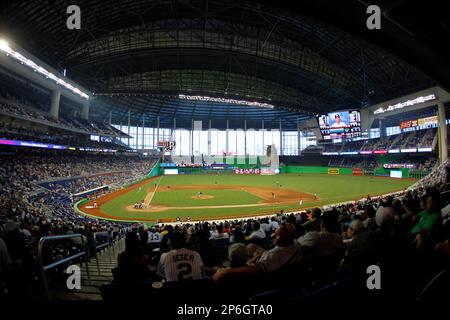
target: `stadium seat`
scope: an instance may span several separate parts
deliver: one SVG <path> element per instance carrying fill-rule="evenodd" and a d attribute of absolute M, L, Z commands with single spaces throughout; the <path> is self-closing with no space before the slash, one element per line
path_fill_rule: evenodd
<path fill-rule="evenodd" d="M 100 290 L 102 295 L 103 300 L 108 301 L 122 301 L 126 300 L 131 301 L 139 301 L 149 299 L 154 294 L 154 290 L 152 286 L 152 282 L 145 282 L 140 281 L 136 282 L 114 282 L 106 283 L 100 286 Z"/>
<path fill-rule="evenodd" d="M 165 302 L 174 302 L 178 301 L 195 302 L 204 302 L 216 300 L 215 296 L 211 294 L 214 283 L 209 279 L 204 279 L 200 280 L 175 282 L 164 282 L 161 288 L 152 287 L 153 281 L 135 281 L 113 282 L 103 284 L 100 288 L 103 299 L 107 301 L 117 301 L 121 300 L 132 301 L 153 301 L 156 305 L 158 301 Z"/>
<path fill-rule="evenodd" d="M 217 258 L 220 260 L 224 260 L 228 258 L 228 248 L 230 244 L 229 238 L 223 238 L 225 239 L 220 239 L 210 240 L 213 242 L 214 246 L 216 249 Z"/>

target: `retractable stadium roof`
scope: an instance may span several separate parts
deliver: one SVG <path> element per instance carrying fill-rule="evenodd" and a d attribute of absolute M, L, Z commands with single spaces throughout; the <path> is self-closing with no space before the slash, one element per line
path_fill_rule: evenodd
<path fill-rule="evenodd" d="M 105 119 L 111 110 L 114 123 L 126 123 L 129 112 L 132 123 L 154 125 L 159 116 L 161 127 L 190 127 L 192 120 L 212 121 L 215 128 L 225 128 L 227 119 L 229 126 L 243 128 L 243 121 L 248 120 L 247 127 L 256 126 L 264 120 L 266 129 L 281 127 L 285 129 L 296 129 L 298 122 L 320 113 L 343 109 L 360 108 L 436 85 L 428 75 L 383 49 L 341 30 L 300 14 L 281 1 L 275 6 L 253 1 L 216 1 L 212 0 L 166 1 L 123 0 L 113 1 L 81 0 L 76 3 L 81 8 L 82 20 L 81 30 L 70 30 L 65 27 L 67 2 L 62 0 L 14 2 L 2 8 L 0 26 L 2 34 L 58 70 L 65 69 L 68 76 L 94 93 L 91 105 L 92 116 Z M 271 108 L 226 103 L 179 99 L 180 94 L 253 101 L 275 106 Z M 312 1 L 307 1 L 303 11 L 309 15 L 313 8 Z"/>

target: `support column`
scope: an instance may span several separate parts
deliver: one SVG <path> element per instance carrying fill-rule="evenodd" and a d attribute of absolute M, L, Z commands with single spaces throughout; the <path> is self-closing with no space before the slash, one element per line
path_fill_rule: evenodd
<path fill-rule="evenodd" d="M 59 117 L 59 112 L 60 102 L 61 92 L 56 90 L 52 92 L 51 103 L 50 114 L 54 119 L 58 119 Z"/>
<path fill-rule="evenodd" d="M 194 139 L 194 119 L 191 119 L 191 123 L 190 138 L 190 147 L 189 154 L 191 157 L 191 162 L 194 155 L 193 149 Z"/>
<path fill-rule="evenodd" d="M 226 125 L 226 152 L 228 156 L 229 148 L 229 131 L 228 133 L 229 129 L 229 121 L 227 118 Z"/>
<path fill-rule="evenodd" d="M 208 135 L 207 140 L 208 138 L 208 156 L 211 156 L 211 125 L 212 127 L 211 119 L 209 119 Z"/>
<path fill-rule="evenodd" d="M 143 114 L 142 123 L 142 149 L 145 149 L 145 119 Z"/>
<path fill-rule="evenodd" d="M 383 119 L 379 118 L 381 119 L 378 119 L 380 132 L 380 138 L 384 138 L 386 135 L 386 131 L 384 125 Z"/>
<path fill-rule="evenodd" d="M 297 117 L 297 145 L 298 143 L 297 148 L 297 155 L 300 155 L 301 154 L 301 150 L 300 145 L 301 141 L 300 132 L 299 120 Z"/>
<path fill-rule="evenodd" d="M 158 115 L 157 120 L 157 139 L 156 143 L 157 145 L 160 140 L 160 134 L 159 136 L 160 130 L 160 118 Z"/>
<path fill-rule="evenodd" d="M 439 148 L 439 155 L 441 163 L 445 163 L 447 161 L 448 157 L 448 150 L 447 135 L 446 118 L 446 114 L 445 110 L 444 103 L 440 102 L 438 105 L 439 121 L 439 139 L 440 143 Z"/>
<path fill-rule="evenodd" d="M 111 126 L 112 122 L 112 111 L 110 111 L 109 114 L 109 123 Z"/>
<path fill-rule="evenodd" d="M 171 136 L 171 140 L 175 142 L 176 144 L 176 119 L 174 116 L 173 121 L 173 128 Z M 181 150 L 179 149 L 181 146 L 181 142 L 180 145 L 176 145 L 172 154 L 172 151 L 171 154 L 176 155 L 177 155 L 177 151 L 175 150 Z M 180 136 L 180 143 L 181 141 L 181 134 Z M 181 156 L 181 153 L 180 154 Z"/>
<path fill-rule="evenodd" d="M 283 144 L 282 125 L 282 121 L 280 117 L 279 122 L 280 139 L 279 142 L 280 148 L 279 148 L 280 150 L 278 151 L 280 156 L 283 155 Z"/>
<path fill-rule="evenodd" d="M 131 108 L 128 112 L 128 130 L 127 134 L 130 135 L 130 122 L 131 112 Z M 130 146 L 130 138 L 128 138 L 128 146 Z"/>
<path fill-rule="evenodd" d="M 245 118 L 244 123 L 244 156 L 247 156 L 248 152 L 247 154 L 247 139 L 246 135 L 247 127 L 247 122 Z"/>
<path fill-rule="evenodd" d="M 88 120 L 89 116 L 89 101 L 87 101 L 83 104 L 82 109 L 81 117 L 84 118 L 82 119 Z"/>
<path fill-rule="evenodd" d="M 152 130 L 152 143 L 153 149 L 157 150 L 155 149 L 157 149 L 156 137 L 155 128 L 155 124 L 153 120 L 152 123 L 153 121 Z"/>
<path fill-rule="evenodd" d="M 262 145 L 263 156 L 265 156 L 266 155 L 265 150 L 265 142 L 264 144 L 265 137 L 263 136 L 265 136 L 264 132 L 265 134 L 264 129 L 264 119 L 262 119 Z"/>

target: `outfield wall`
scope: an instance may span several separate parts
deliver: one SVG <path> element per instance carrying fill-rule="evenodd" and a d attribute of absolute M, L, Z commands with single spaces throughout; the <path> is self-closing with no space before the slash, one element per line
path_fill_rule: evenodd
<path fill-rule="evenodd" d="M 352 169 L 350 168 L 340 168 L 330 167 L 310 166 L 281 166 L 280 168 L 280 172 L 283 173 L 295 173 L 299 174 L 303 173 L 320 174 L 328 174 L 328 170 L 331 169 L 337 169 L 339 170 L 339 174 L 350 175 L 352 174 Z"/>
<path fill-rule="evenodd" d="M 328 174 L 328 169 L 338 169 L 340 175 L 353 175 L 352 168 L 342 168 L 330 167 L 308 166 L 295 166 L 289 165 L 291 166 L 280 166 L 280 173 L 294 173 L 300 174 L 305 173 L 324 174 Z M 375 169 L 373 173 L 376 176 L 385 176 L 390 177 L 390 170 L 401 171 L 402 173 L 402 178 L 410 178 L 410 169 L 386 169 L 382 167 L 378 167 L 380 168 Z"/>
<path fill-rule="evenodd" d="M 330 174 L 329 170 L 339 171 L 339 175 L 353 175 L 353 168 L 341 168 L 322 166 L 299 166 L 291 165 L 285 166 L 285 165 L 280 167 L 280 173 L 299 174 Z M 224 171 L 218 170 L 206 169 L 206 167 L 177 167 L 179 174 L 217 174 L 215 173 L 223 174 L 225 173 L 232 174 L 235 172 L 231 168 L 222 170 Z M 390 176 L 391 169 L 386 169 L 381 167 L 374 170 L 373 174 L 377 176 Z M 409 169 L 393 169 L 391 170 L 402 171 L 402 178 L 409 178 Z M 158 174 L 151 175 L 150 177 L 157 175 L 164 175 L 164 168 L 159 166 L 155 169 Z M 255 166 L 244 165 L 239 165 L 234 166 L 241 169 L 254 168 Z"/>

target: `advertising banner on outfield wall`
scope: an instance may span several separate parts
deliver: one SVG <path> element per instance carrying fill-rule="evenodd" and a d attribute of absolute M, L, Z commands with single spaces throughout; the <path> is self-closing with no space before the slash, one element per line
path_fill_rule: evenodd
<path fill-rule="evenodd" d="M 261 168 L 260 173 L 262 175 L 275 175 L 281 172 L 279 171 L 281 170 L 274 168 Z"/>
<path fill-rule="evenodd" d="M 259 169 L 242 169 L 236 168 L 235 170 L 235 174 L 261 174 L 261 170 Z"/>
<path fill-rule="evenodd" d="M 269 168 L 263 168 L 257 169 L 259 168 L 251 169 L 242 169 L 236 168 L 235 170 L 235 174 L 246 175 L 250 174 L 263 175 L 274 175 L 280 173 L 280 171 L 279 169 Z"/>
<path fill-rule="evenodd" d="M 328 174 L 331 175 L 338 175 L 340 174 L 340 170 L 336 168 L 328 168 Z"/>
<path fill-rule="evenodd" d="M 359 168 L 352 168 L 352 175 L 364 175 L 364 173 L 363 169 Z"/>

